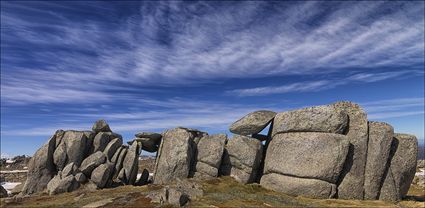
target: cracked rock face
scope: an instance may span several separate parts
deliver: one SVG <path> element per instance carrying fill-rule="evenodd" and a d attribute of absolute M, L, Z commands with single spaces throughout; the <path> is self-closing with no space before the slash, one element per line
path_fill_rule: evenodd
<path fill-rule="evenodd" d="M 154 184 L 164 184 L 169 182 L 177 178 L 187 178 L 190 172 L 192 164 L 192 160 L 194 160 L 194 138 L 193 134 L 189 131 L 185 129 L 181 128 L 175 128 L 165 132 L 159 149 L 158 156 L 155 167 L 154 180 Z"/>
<path fill-rule="evenodd" d="M 387 165 L 387 161 L 389 160 L 391 145 L 393 139 L 394 133 L 393 127 L 386 123 L 382 122 L 369 122 L 369 133 L 368 150 L 366 166 L 365 171 L 365 182 L 364 187 L 365 191 L 364 195 L 364 199 L 373 200 L 378 199 L 381 186 L 384 179 L 384 175 Z"/>
<path fill-rule="evenodd" d="M 348 115 L 349 119 L 348 129 L 345 133 L 350 143 L 350 146 L 346 161 L 342 172 L 342 176 L 338 184 L 338 197 L 342 199 L 363 199 L 364 193 L 364 176 L 366 163 L 368 140 L 368 125 L 367 116 L 363 109 L 357 104 L 350 102 L 338 102 L 331 105 L 342 111 Z"/>
<path fill-rule="evenodd" d="M 418 146 L 416 137 L 412 135 L 406 134 L 399 134 L 395 133 L 391 144 L 390 159 L 385 174 L 385 178 L 382 186 L 379 198 L 380 200 L 391 201 L 398 201 L 405 197 L 412 182 L 416 171 L 417 159 L 417 150 Z"/>
<path fill-rule="evenodd" d="M 290 195 L 299 196 L 305 196 L 315 198 L 320 198 L 325 199 L 334 197 L 336 193 L 336 185 L 325 181 L 314 179 L 299 178 L 272 173 L 264 175 L 261 179 L 261 185 L 266 188 L 276 191 L 286 193 Z"/>
<path fill-rule="evenodd" d="M 256 111 L 248 114 L 232 124 L 229 129 L 231 132 L 236 134 L 243 135 L 249 135 L 256 134 L 262 131 L 271 121 L 275 116 L 276 114 L 275 112 L 264 110 L 259 110 L 261 111 Z"/>
<path fill-rule="evenodd" d="M 262 159 L 262 155 L 263 147 L 260 141 L 254 138 L 236 135 L 227 142 L 226 148 L 224 152 L 223 159 L 220 169 L 221 175 L 229 175 L 234 178 L 238 181 L 242 183 L 250 183 L 255 181 L 257 176 L 260 165 Z"/>
<path fill-rule="evenodd" d="M 302 178 L 313 178 L 318 179 L 332 183 L 336 183 L 341 172 L 349 149 L 349 143 L 345 135 L 327 133 L 307 132 L 294 132 L 275 135 L 269 146 L 265 160 L 264 174 L 272 173 L 295 176 Z"/>
<path fill-rule="evenodd" d="M 227 136 L 224 134 L 216 134 L 214 135 L 206 136 L 200 139 L 199 143 L 197 145 L 197 156 L 196 171 L 201 172 L 210 176 L 217 177 L 219 168 L 221 164 L 223 154 L 225 145 L 227 141 Z"/>
<path fill-rule="evenodd" d="M 324 105 L 322 106 L 317 106 L 279 113 L 276 116 L 274 120 L 272 136 L 273 136 L 279 133 L 294 132 L 321 132 L 330 133 L 343 134 L 348 124 L 348 115 L 343 111 L 337 108 L 332 105 Z"/>

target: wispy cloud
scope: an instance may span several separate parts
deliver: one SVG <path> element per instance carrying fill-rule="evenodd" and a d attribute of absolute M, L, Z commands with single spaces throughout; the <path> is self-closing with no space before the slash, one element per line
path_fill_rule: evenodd
<path fill-rule="evenodd" d="M 86 97 L 104 98 L 110 85 L 130 85 L 134 88 L 146 86 L 170 86 L 209 82 L 222 79 L 252 77 L 264 77 L 293 74 L 329 73 L 354 68 L 361 69 L 377 67 L 416 67 L 424 62 L 424 35 L 423 2 L 355 2 L 337 3 L 315 2 L 279 3 L 273 4 L 265 2 L 170 2 L 143 2 L 138 11 L 119 18 L 116 9 L 105 3 L 82 5 L 77 2 L 69 7 L 47 2 L 37 3 L 2 2 L 2 56 L 2 102 L 25 103 L 66 103 L 74 98 L 73 102 L 90 102 Z M 318 80 L 302 86 L 295 84 L 270 89 L 263 87 L 240 92 L 269 92 L 280 93 L 295 90 L 301 92 L 316 88 L 325 89 L 326 81 Z M 354 79 L 383 80 L 389 77 L 370 77 L 360 74 Z M 88 12 L 94 14 L 86 19 L 79 19 L 71 14 Z M 23 55 L 22 43 L 33 48 L 32 52 Z M 404 8 L 399 10 L 386 10 L 393 7 Z M 81 99 L 75 99 L 77 94 L 81 94 Z"/>
<path fill-rule="evenodd" d="M 403 98 L 399 99 L 394 99 L 384 100 L 369 102 L 361 103 L 362 107 L 365 109 L 368 114 L 368 119 L 380 119 L 395 118 L 416 115 L 423 115 L 424 113 L 425 102 L 424 98 Z"/>
<path fill-rule="evenodd" d="M 137 109 L 124 111 L 117 109 L 112 112 L 108 111 L 101 111 L 90 113 L 60 113 L 56 116 L 67 119 L 60 119 L 59 123 L 47 124 L 25 129 L 23 132 L 21 128 L 7 128 L 2 130 L 1 134 L 4 136 L 46 136 L 50 135 L 58 129 L 68 129 L 85 130 L 90 129 L 92 124 L 89 121 L 93 122 L 101 118 L 106 119 L 114 131 L 119 132 L 156 131 L 161 131 L 165 129 L 181 126 L 204 129 L 210 129 L 219 130 L 224 133 L 230 124 L 250 112 L 261 109 L 266 109 L 280 111 L 285 109 L 277 109 L 276 106 L 265 108 L 265 106 L 253 105 L 232 104 L 213 101 L 203 101 L 182 99 L 155 100 L 148 100 L 143 107 L 146 108 L 159 107 L 159 110 L 143 110 Z"/>
<path fill-rule="evenodd" d="M 334 88 L 339 86 L 358 82 L 363 83 L 368 83 L 381 81 L 395 78 L 400 79 L 409 77 L 414 76 L 423 76 L 424 72 L 417 70 L 407 70 L 403 71 L 396 71 L 384 72 L 372 73 L 374 72 L 366 73 L 359 73 L 349 76 L 346 78 L 330 78 L 330 79 L 306 81 L 291 83 L 285 85 L 273 86 L 267 86 L 251 88 L 240 89 L 230 90 L 226 92 L 229 95 L 235 95 L 243 97 L 248 96 L 266 96 L 272 94 L 279 94 L 299 92 L 315 92 Z"/>

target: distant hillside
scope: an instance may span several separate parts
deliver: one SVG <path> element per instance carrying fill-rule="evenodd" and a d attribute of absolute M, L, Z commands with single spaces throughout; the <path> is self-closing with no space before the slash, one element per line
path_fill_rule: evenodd
<path fill-rule="evenodd" d="M 425 159 L 425 146 L 424 144 L 420 145 L 422 144 L 419 144 L 418 149 L 418 159 Z"/>

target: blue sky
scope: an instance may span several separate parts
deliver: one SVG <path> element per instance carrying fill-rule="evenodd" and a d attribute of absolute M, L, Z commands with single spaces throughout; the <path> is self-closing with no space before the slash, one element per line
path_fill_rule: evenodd
<path fill-rule="evenodd" d="M 90 129 L 93 122 L 101 118 L 106 119 L 114 131 L 122 134 L 126 140 L 132 139 L 134 133 L 141 131 L 160 131 L 178 126 L 194 127 L 213 133 L 228 132 L 228 126 L 246 113 L 261 109 L 281 111 L 344 100 L 360 103 L 367 112 L 370 120 L 390 122 L 397 132 L 414 133 L 422 144 L 424 139 L 424 2 L 382 2 L 374 1 L 352 2 L 244 2 L 85 2 L 81 1 L 71 2 L 1 1 L 1 155 L 33 154 L 57 129 Z"/>

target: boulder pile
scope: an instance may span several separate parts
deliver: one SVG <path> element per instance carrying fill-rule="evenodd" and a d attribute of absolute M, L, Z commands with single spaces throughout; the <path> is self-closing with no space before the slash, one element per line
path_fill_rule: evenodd
<path fill-rule="evenodd" d="M 328 105 L 318 106 L 278 113 L 264 110 L 252 112 L 230 125 L 229 131 L 235 134 L 231 139 L 224 134 L 210 134 L 194 129 L 179 127 L 167 130 L 161 134 L 149 132 L 136 133 L 136 138 L 124 145 L 121 135 L 112 132 L 104 120 L 96 121 L 91 131 L 66 131 L 58 130 L 46 144 L 36 152 L 29 165 L 28 178 L 23 190 L 24 195 L 46 190 L 51 194 L 72 191 L 85 184 L 89 184 L 98 188 L 112 187 L 116 185 L 145 185 L 148 181 L 149 174 L 145 169 L 139 181 L 135 180 L 138 172 L 138 158 L 142 150 L 157 153 L 152 183 L 166 186 L 159 195 L 150 197 L 163 203 L 185 198 L 188 192 L 169 185 L 190 178 L 203 180 L 221 176 L 230 176 L 241 183 L 258 183 L 265 188 L 292 195 L 318 198 L 360 199 L 398 201 L 406 195 L 415 174 L 417 154 L 417 138 L 412 135 L 395 133 L 391 125 L 381 122 L 368 121 L 366 113 L 359 105 L 349 102 L 339 102 Z"/>
<path fill-rule="evenodd" d="M 137 174 L 141 143 L 137 141 L 130 146 L 123 145 L 122 136 L 111 131 L 109 125 L 103 120 L 99 120 L 93 126 L 91 131 L 58 130 L 33 156 L 29 163 L 27 179 L 21 193 L 25 195 L 46 191 L 50 194 L 56 194 L 75 190 L 82 186 L 90 187 L 95 189 L 100 188 L 110 187 L 121 184 L 135 184 Z"/>

